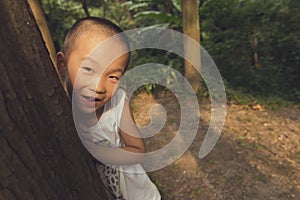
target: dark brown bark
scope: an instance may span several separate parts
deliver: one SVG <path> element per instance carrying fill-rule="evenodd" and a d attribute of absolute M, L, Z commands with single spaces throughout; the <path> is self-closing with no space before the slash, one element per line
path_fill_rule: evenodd
<path fill-rule="evenodd" d="M 256 69 L 257 68 L 261 67 L 260 66 L 259 62 L 257 49 L 258 41 L 257 36 L 255 36 L 253 40 L 253 44 L 254 52 L 253 57 Z"/>
<path fill-rule="evenodd" d="M 79 139 L 73 123 L 70 105 L 52 63 L 28 4 L 26 0 L 1 0 L 0 5 L 1 10 L 0 15 L 1 20 L 0 29 L 0 134 L 0 199 L 10 200 L 15 199 L 52 199 L 106 199 L 102 185 L 95 168 L 92 158 L 84 148 Z"/>
<path fill-rule="evenodd" d="M 87 3 L 85 0 L 81 0 L 82 7 L 84 11 L 86 17 L 89 17 L 90 15 L 88 8 Z"/>
<path fill-rule="evenodd" d="M 191 38 L 200 44 L 200 32 L 199 17 L 198 4 L 198 0 L 182 0 L 182 9 L 183 29 L 183 33 Z M 199 73 L 194 67 L 200 68 L 201 61 L 200 60 L 200 49 L 192 49 L 190 43 L 186 41 L 184 43 L 184 47 L 185 55 L 191 55 L 191 59 L 196 66 L 194 66 L 189 62 L 186 59 L 185 64 L 185 76 L 190 83 L 195 92 L 199 92 L 201 85 L 201 77 Z"/>
<path fill-rule="evenodd" d="M 105 18 L 106 18 L 106 16 L 107 4 L 105 0 L 103 0 L 103 6 L 102 4 L 103 8 L 103 13 L 102 17 Z"/>
<path fill-rule="evenodd" d="M 52 38 L 45 15 L 44 16 L 44 12 L 42 8 L 40 0 L 28 0 L 30 7 L 35 18 L 37 24 L 40 30 L 50 55 L 50 57 L 53 63 L 56 63 L 56 51 Z"/>

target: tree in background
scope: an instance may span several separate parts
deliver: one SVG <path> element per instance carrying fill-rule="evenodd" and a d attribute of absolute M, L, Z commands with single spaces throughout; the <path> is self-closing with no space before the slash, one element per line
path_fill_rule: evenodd
<path fill-rule="evenodd" d="M 92 159 L 81 143 L 73 123 L 70 105 L 57 75 L 54 69 L 50 58 L 26 0 L 13 1 L 9 0 L 1 0 L 0 4 L 1 10 L 0 16 L 1 20 L 0 29 L 0 118 L 0 149 L 1 153 L 0 160 L 0 199 L 10 200 L 17 199 L 106 199 L 105 193 Z"/>
<path fill-rule="evenodd" d="M 49 53 L 51 59 L 54 64 L 56 63 L 56 51 L 48 25 L 42 8 L 41 4 L 39 0 L 28 0 L 28 4 L 29 4 L 35 18 L 37 24 L 40 30 L 44 40 Z"/>
<path fill-rule="evenodd" d="M 183 33 L 189 37 L 190 37 L 196 41 L 200 46 L 200 33 L 199 16 L 198 1 L 194 0 L 193 1 L 189 0 L 182 0 L 182 13 L 183 29 Z M 185 55 L 192 55 L 191 59 L 194 61 L 192 62 L 197 64 L 194 66 L 189 62 L 186 59 L 184 63 L 185 72 L 185 76 L 190 83 L 195 92 L 199 92 L 201 87 L 201 81 L 200 83 L 201 78 L 199 72 L 194 68 L 199 68 L 199 70 L 201 66 L 200 53 L 200 49 L 192 49 L 188 41 L 184 41 L 184 51 Z"/>
<path fill-rule="evenodd" d="M 258 0 L 249 1 L 231 0 L 210 0 L 204 2 L 200 9 L 203 39 L 202 44 L 210 53 L 216 62 L 224 78 L 230 86 L 236 89 L 240 89 L 245 92 L 260 96 L 270 97 L 275 96 L 286 99 L 300 102 L 300 70 L 299 66 L 300 62 L 300 36 L 298 33 L 299 28 L 300 13 L 295 10 L 299 10 L 299 3 L 295 0 L 266 0 L 262 1 Z"/>

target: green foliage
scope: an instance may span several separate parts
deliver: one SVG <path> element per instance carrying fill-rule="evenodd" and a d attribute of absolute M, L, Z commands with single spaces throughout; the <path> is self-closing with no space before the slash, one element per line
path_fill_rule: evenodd
<path fill-rule="evenodd" d="M 181 73 L 183 73 L 183 59 L 174 54 L 170 52 L 167 52 L 163 50 L 153 49 L 140 49 L 142 50 L 137 50 L 132 52 L 131 61 L 129 67 L 129 69 L 133 67 L 149 63 L 159 63 L 164 65 L 169 66 Z M 177 79 L 175 73 L 171 71 L 171 72 L 165 69 L 161 69 L 159 73 L 160 74 L 166 79 L 161 81 L 163 81 L 167 84 L 166 86 L 173 84 Z M 157 90 L 162 90 L 160 89 L 164 88 L 157 84 L 159 83 L 154 81 L 153 82 L 152 84 L 147 84 L 140 88 L 141 90 L 145 90 L 149 94 L 154 91 Z M 151 73 L 150 75 L 148 71 L 147 75 L 151 77 Z M 136 76 L 135 76 L 134 78 L 141 78 Z"/>
<path fill-rule="evenodd" d="M 181 27 L 181 8 L 180 4 L 181 0 L 174 0 L 170 1 L 162 0 L 151 1 L 147 0 L 134 0 L 123 3 L 123 6 L 127 8 L 133 18 L 134 18 L 136 27 L 142 27 L 155 25 L 159 24 L 163 24 L 164 27 L 167 23 L 167 27 L 172 28 L 176 28 Z"/>
<path fill-rule="evenodd" d="M 61 50 L 63 47 L 64 38 L 68 29 L 71 27 L 74 22 L 80 18 L 87 16 L 83 8 L 83 2 L 87 8 L 90 15 L 93 16 L 104 17 L 111 20 L 117 24 L 124 29 L 130 29 L 134 27 L 134 22 L 128 16 L 128 11 L 123 7 L 121 3 L 117 3 L 113 1 L 101 0 L 102 1 L 86 0 L 42 0 L 41 2 L 50 30 L 52 34 L 55 46 L 57 50 Z"/>
<path fill-rule="evenodd" d="M 228 98 L 236 98 L 241 102 L 251 101 L 255 98 L 265 99 L 281 104 L 279 99 L 300 102 L 300 37 L 299 33 L 300 7 L 298 0 L 200 0 L 200 9 L 201 43 L 213 58 L 217 65 L 226 83 Z M 178 31 L 182 30 L 181 0 L 133 0 L 129 1 L 121 0 L 110 1 L 106 0 L 41 0 L 57 50 L 62 48 L 64 37 L 68 28 L 78 19 L 87 15 L 82 6 L 84 3 L 90 15 L 108 18 L 118 24 L 125 30 L 134 28 L 152 26 L 170 28 Z M 150 49 L 145 49 L 132 52 L 131 67 L 151 62 L 165 64 L 183 73 L 183 59 L 171 53 Z M 209 93 L 204 87 L 199 96 L 208 97 Z M 145 87 L 149 91 L 158 87 L 154 84 Z M 257 55 L 257 61 L 254 56 Z"/>
<path fill-rule="evenodd" d="M 135 18 L 139 18 L 150 17 L 150 18 L 159 20 L 161 22 L 170 24 L 174 24 L 178 26 L 179 26 L 181 22 L 181 18 L 178 17 L 170 14 L 158 11 L 142 11 L 144 12 L 139 12 L 134 15 L 133 17 Z"/>
<path fill-rule="evenodd" d="M 41 0 L 42 4 L 46 17 L 50 31 L 51 31 L 55 46 L 57 50 L 61 49 L 63 45 L 64 38 L 68 29 L 76 20 L 76 19 L 84 16 L 83 12 L 81 9 L 81 5 L 76 3 L 72 1 L 67 1 L 59 0 L 61 1 L 49 0 Z"/>
<path fill-rule="evenodd" d="M 233 89 L 233 88 L 228 86 L 227 85 L 226 90 L 227 101 L 235 104 L 242 105 L 246 105 L 253 104 L 254 101 L 258 104 L 263 105 L 267 108 L 273 110 L 278 110 L 284 107 L 290 107 L 295 105 L 296 107 L 295 103 L 284 99 L 284 98 L 275 95 L 271 96 L 255 95 L 255 94 L 247 92 L 244 88 L 237 88 Z"/>
<path fill-rule="evenodd" d="M 300 44 L 300 40 L 298 32 L 300 29 L 298 21 L 300 20 L 299 5 L 296 0 L 253 0 L 249 1 L 243 0 L 207 0 L 202 6 L 200 11 L 201 15 L 202 44 L 213 57 L 223 76 L 231 87 L 235 90 L 242 87 L 244 91 L 253 95 L 269 97 L 276 96 L 289 100 L 300 102 L 299 95 L 300 87 L 300 71 L 299 66 Z M 254 60 L 254 54 L 257 54 L 258 60 Z"/>

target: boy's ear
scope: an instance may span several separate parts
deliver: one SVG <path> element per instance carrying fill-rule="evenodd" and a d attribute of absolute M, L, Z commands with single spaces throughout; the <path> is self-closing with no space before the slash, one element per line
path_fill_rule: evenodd
<path fill-rule="evenodd" d="M 59 73 L 61 80 L 65 80 L 66 70 L 67 66 L 65 65 L 67 65 L 65 56 L 63 52 L 58 52 L 57 54 L 56 61 L 57 69 Z"/>

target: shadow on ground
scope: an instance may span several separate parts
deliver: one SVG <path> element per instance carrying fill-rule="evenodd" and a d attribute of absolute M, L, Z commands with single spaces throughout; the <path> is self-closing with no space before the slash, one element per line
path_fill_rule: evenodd
<path fill-rule="evenodd" d="M 297 199 L 300 195 L 300 117 L 300 110 L 291 109 L 293 110 L 284 109 L 281 111 L 270 111 L 262 108 L 258 110 L 250 108 L 252 107 L 231 105 L 227 106 L 227 116 L 222 134 L 216 145 L 209 155 L 203 159 L 198 158 L 199 150 L 207 130 L 210 117 L 210 103 L 205 100 L 200 103 L 201 121 L 197 135 L 187 152 L 172 164 L 164 168 L 154 172 L 150 172 L 149 175 L 158 187 L 162 194 L 163 199 L 181 200 L 186 199 L 276 199 Z M 167 119 L 164 128 L 157 134 L 153 137 L 145 140 L 148 151 L 153 151 L 160 148 L 171 141 L 177 131 L 180 120 L 180 108 L 177 100 L 175 96 L 167 92 L 163 92 L 155 96 L 142 93 L 137 95 L 132 99 L 131 104 L 136 122 L 141 126 L 148 124 L 150 122 L 148 111 L 151 105 L 159 103 L 165 107 L 167 114 Z"/>

